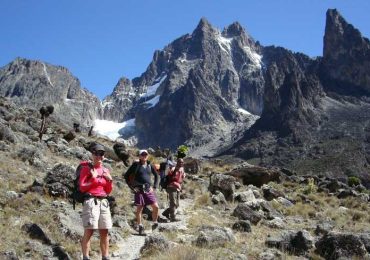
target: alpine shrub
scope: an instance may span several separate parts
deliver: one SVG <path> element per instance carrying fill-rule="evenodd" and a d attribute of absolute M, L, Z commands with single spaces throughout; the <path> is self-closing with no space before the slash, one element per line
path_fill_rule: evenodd
<path fill-rule="evenodd" d="M 351 177 L 348 177 L 348 185 L 351 187 L 357 186 L 361 184 L 361 180 L 357 177 L 353 176 L 349 176 Z"/>

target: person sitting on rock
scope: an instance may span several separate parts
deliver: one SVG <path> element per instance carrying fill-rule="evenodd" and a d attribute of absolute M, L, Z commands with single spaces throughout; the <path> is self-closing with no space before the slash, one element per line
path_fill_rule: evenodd
<path fill-rule="evenodd" d="M 168 184 L 166 190 L 168 194 L 169 202 L 169 208 L 168 208 L 161 214 L 164 216 L 168 218 L 171 222 L 178 221 L 180 220 L 175 217 L 176 211 L 176 209 L 179 207 L 180 193 L 182 189 L 181 185 L 183 181 L 186 176 L 183 165 L 184 165 L 184 162 L 182 158 L 179 158 L 175 167 L 172 168 L 168 174 L 167 179 L 168 177 Z"/>

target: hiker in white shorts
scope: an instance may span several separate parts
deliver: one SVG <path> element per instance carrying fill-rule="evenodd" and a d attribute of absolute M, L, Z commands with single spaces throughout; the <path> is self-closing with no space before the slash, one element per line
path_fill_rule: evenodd
<path fill-rule="evenodd" d="M 87 194 L 84 200 L 83 205 L 82 219 L 84 230 L 84 234 L 81 241 L 81 244 L 83 256 L 83 260 L 90 260 L 89 256 L 90 246 L 90 240 L 93 234 L 94 230 L 98 230 L 100 237 L 100 247 L 103 260 L 109 260 L 109 241 L 108 230 L 112 228 L 112 222 L 109 204 L 107 197 L 112 192 L 112 176 L 107 168 L 103 167 L 102 163 L 105 151 L 104 146 L 96 144 L 91 148 L 92 156 L 92 161 L 91 166 L 86 166 L 81 169 L 79 181 L 79 187 L 80 191 Z"/>

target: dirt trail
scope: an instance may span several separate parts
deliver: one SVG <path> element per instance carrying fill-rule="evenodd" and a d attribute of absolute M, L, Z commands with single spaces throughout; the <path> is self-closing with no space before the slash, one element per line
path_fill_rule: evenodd
<path fill-rule="evenodd" d="M 114 251 L 111 259 L 121 259 L 134 260 L 140 258 L 140 251 L 144 244 L 146 236 L 142 236 L 136 235 L 136 231 L 132 230 L 132 234 L 122 241 L 122 242 L 118 244 L 118 250 Z M 158 231 L 156 230 L 153 232 L 158 232 L 164 230 L 187 230 L 187 223 L 189 216 L 186 212 L 193 203 L 193 201 L 189 199 L 185 199 L 180 201 L 180 206 L 177 215 L 180 221 L 176 222 L 164 223 L 160 223 L 159 226 Z M 152 230 L 146 230 L 147 237 L 152 234 Z"/>

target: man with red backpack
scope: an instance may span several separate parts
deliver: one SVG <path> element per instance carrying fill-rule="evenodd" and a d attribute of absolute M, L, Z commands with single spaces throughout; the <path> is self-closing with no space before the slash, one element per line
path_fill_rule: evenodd
<path fill-rule="evenodd" d="M 183 165 L 184 165 L 184 162 L 182 158 L 178 158 L 176 166 L 171 169 L 167 176 L 167 185 L 166 192 L 168 193 L 169 203 L 169 208 L 168 208 L 161 214 L 164 216 L 168 218 L 172 222 L 178 221 L 180 220 L 175 217 L 176 210 L 179 206 L 179 199 L 180 193 L 182 188 L 181 185 L 186 175 Z"/>

